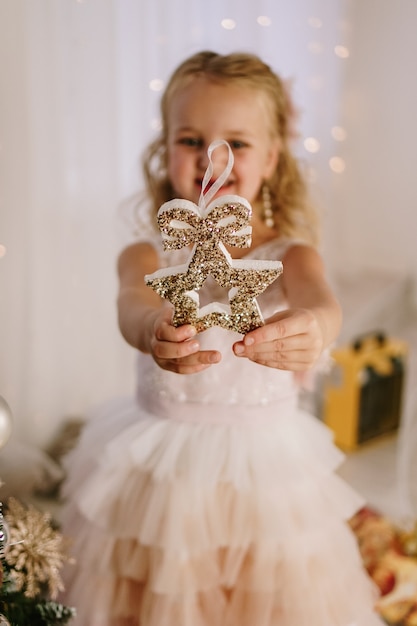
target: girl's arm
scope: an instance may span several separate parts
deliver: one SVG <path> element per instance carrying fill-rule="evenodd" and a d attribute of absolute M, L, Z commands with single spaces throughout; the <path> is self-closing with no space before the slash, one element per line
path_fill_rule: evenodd
<path fill-rule="evenodd" d="M 118 259 L 119 292 L 117 301 L 119 326 L 123 336 L 130 345 L 145 353 L 151 354 L 159 366 L 165 369 L 179 373 L 193 373 L 202 370 L 219 361 L 222 356 L 216 351 L 200 351 L 198 341 L 194 338 L 196 334 L 194 327 L 187 325 L 176 328 L 172 325 L 172 307 L 164 302 L 144 281 L 145 275 L 153 273 L 158 267 L 158 258 L 155 249 L 148 243 L 136 243 L 123 250 Z"/>
<path fill-rule="evenodd" d="M 267 320 L 265 325 L 247 334 L 242 341 L 234 344 L 235 355 L 246 357 L 261 364 L 285 370 L 302 371 L 311 368 L 317 361 L 325 348 L 335 340 L 339 332 L 342 319 L 341 308 L 325 278 L 323 262 L 316 250 L 308 246 L 296 245 L 288 250 L 283 260 L 284 271 L 280 279 L 289 304 L 289 309 L 278 313 Z"/>

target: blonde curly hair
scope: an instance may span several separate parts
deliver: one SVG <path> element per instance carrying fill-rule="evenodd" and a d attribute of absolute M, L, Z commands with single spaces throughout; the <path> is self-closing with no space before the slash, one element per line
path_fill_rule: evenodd
<path fill-rule="evenodd" d="M 147 148 L 144 153 L 142 163 L 148 197 L 155 217 L 160 206 L 175 197 L 173 188 L 167 174 L 167 156 L 168 114 L 173 98 L 177 92 L 187 86 L 196 78 L 201 76 L 213 82 L 228 85 L 234 85 L 264 93 L 267 97 L 271 114 L 271 131 L 274 137 L 280 137 L 280 154 L 275 172 L 268 181 L 275 222 L 282 236 L 297 237 L 316 245 L 318 236 L 317 215 L 310 201 L 306 182 L 299 163 L 291 152 L 290 145 L 295 135 L 294 125 L 296 113 L 289 94 L 288 85 L 266 64 L 255 54 L 239 52 L 223 55 L 210 51 L 201 51 L 182 62 L 172 75 L 163 94 L 160 105 L 162 127 L 159 135 Z M 262 202 L 260 196 L 257 201 Z"/>

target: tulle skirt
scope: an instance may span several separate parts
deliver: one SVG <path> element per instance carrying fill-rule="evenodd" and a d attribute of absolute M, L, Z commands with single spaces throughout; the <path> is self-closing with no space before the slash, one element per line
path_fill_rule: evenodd
<path fill-rule="evenodd" d="M 372 610 L 377 594 L 362 565 L 355 539 L 346 522 L 363 503 L 360 497 L 334 473 L 343 456 L 333 445 L 330 432 L 319 420 L 298 409 L 258 412 L 256 419 L 221 420 L 221 410 L 212 412 L 213 420 L 174 419 L 158 417 L 129 400 L 117 401 L 88 423 L 78 447 L 68 458 L 69 477 L 65 487 L 66 504 L 63 514 L 63 532 L 72 539 L 76 563 L 65 572 L 66 595 L 62 600 L 78 609 L 74 626 L 380 626 L 384 623 Z"/>

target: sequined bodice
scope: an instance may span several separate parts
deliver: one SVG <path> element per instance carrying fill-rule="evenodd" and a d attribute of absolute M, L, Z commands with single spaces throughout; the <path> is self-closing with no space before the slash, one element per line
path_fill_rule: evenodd
<path fill-rule="evenodd" d="M 159 402 L 168 409 L 178 410 L 178 405 L 194 407 L 197 415 L 201 407 L 209 407 L 213 410 L 224 408 L 224 410 L 273 406 L 282 399 L 295 396 L 297 392 L 292 373 L 258 365 L 245 358 L 236 357 L 232 350 L 233 343 L 240 339 L 241 335 L 218 327 L 213 327 L 199 334 L 198 339 L 202 349 L 216 349 L 222 353 L 222 361 L 201 372 L 190 375 L 181 375 L 166 371 L 158 367 L 149 355 L 140 355 L 138 366 L 138 402 L 148 405 Z M 266 291 L 257 298 L 264 319 L 287 306 L 279 277 Z M 281 260 L 286 250 L 291 244 L 289 240 L 281 241 L 273 240 L 250 252 L 245 258 L 252 259 Z M 204 293 L 200 293 L 200 305 L 204 304 L 204 299 L 215 301 L 224 301 L 225 296 L 214 281 L 207 280 Z M 184 262 L 184 258 L 179 259 L 178 251 L 174 261 L 171 253 L 162 255 L 162 263 L 167 266 Z"/>

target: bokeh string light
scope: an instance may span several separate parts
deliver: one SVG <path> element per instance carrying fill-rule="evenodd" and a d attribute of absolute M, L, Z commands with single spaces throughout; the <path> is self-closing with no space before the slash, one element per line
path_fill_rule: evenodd
<path fill-rule="evenodd" d="M 346 162 L 341 156 L 334 154 L 328 159 L 328 166 L 331 172 L 335 174 L 342 174 L 346 168 Z M 311 155 L 319 153 L 321 149 L 320 140 L 312 136 L 307 136 L 303 142 L 304 149 Z M 325 84 L 325 79 L 321 74 L 317 74 L 310 77 L 307 82 L 308 86 L 311 91 L 320 92 L 323 88 Z M 347 137 L 347 133 L 341 125 L 335 124 L 330 129 L 330 135 L 334 141 L 339 143 L 345 141 Z M 308 44 L 309 54 L 317 56 L 326 52 L 322 42 L 315 36 Z M 349 58 L 350 52 L 349 48 L 341 43 L 339 43 L 333 47 L 333 53 L 339 58 L 344 60 Z M 307 21 L 310 28 L 317 31 L 323 27 L 324 21 L 319 15 L 311 15 Z M 314 183 L 317 178 L 317 169 L 311 165 L 309 172 L 309 181 Z M 343 23 L 339 30 L 347 31 L 346 22 Z"/>
<path fill-rule="evenodd" d="M 221 20 L 221 25 L 224 29 L 228 30 L 232 30 L 236 28 L 236 21 L 230 18 L 225 18 Z"/>
<path fill-rule="evenodd" d="M 307 151 L 311 153 L 317 153 L 320 149 L 320 143 L 316 138 L 312 137 L 307 137 L 304 141 L 304 146 Z"/>
<path fill-rule="evenodd" d="M 331 134 L 333 138 L 337 141 L 341 142 L 345 140 L 347 137 L 347 133 L 345 129 L 343 127 L 339 126 L 333 126 L 331 130 Z"/>
<path fill-rule="evenodd" d="M 316 36 L 323 30 L 324 21 L 320 15 L 311 15 L 307 20 L 308 26 L 317 34 L 307 43 L 308 53 L 315 57 L 322 56 L 326 53 L 326 48 L 320 38 Z M 303 146 L 306 152 L 310 155 L 315 155 L 321 152 L 325 140 L 321 141 L 318 137 L 312 136 L 306 136 L 303 141 Z M 317 73 L 307 78 L 307 85 L 310 91 L 318 93 L 322 91 L 326 83 L 326 78 L 321 73 Z M 345 171 L 346 166 L 345 161 L 339 156 L 335 154 L 328 159 L 328 167 L 334 173 L 340 174 Z M 346 139 L 346 132 L 341 125 L 335 124 L 329 130 L 329 134 L 333 140 L 339 143 Z M 237 23 L 235 19 L 227 15 L 219 20 L 219 26 L 226 31 L 234 31 L 237 27 Z M 347 59 L 350 55 L 349 48 L 341 43 L 339 43 L 333 47 L 332 53 L 341 59 Z M 161 92 L 165 86 L 163 80 L 158 77 L 154 77 L 149 82 L 148 86 L 150 91 L 156 93 Z M 266 27 L 270 27 L 273 21 L 270 15 L 259 15 L 255 18 L 257 26 Z M 157 132 L 161 129 L 161 122 L 159 117 L 153 117 L 150 121 L 150 127 L 152 131 Z M 314 174 L 314 178 L 317 179 L 317 171 L 313 166 L 311 170 Z"/>
<path fill-rule="evenodd" d="M 341 45 L 337 45 L 334 49 L 335 54 L 340 58 L 345 59 L 349 57 L 350 55 L 349 49 L 345 46 Z"/>
<path fill-rule="evenodd" d="M 261 26 L 262 26 L 266 27 L 271 25 L 272 23 L 272 21 L 270 17 L 269 16 L 261 15 L 262 16 L 258 16 L 256 22 Z"/>
<path fill-rule="evenodd" d="M 343 158 L 336 156 L 334 156 L 329 159 L 329 166 L 331 170 L 335 173 L 340 173 L 344 172 L 346 168 L 346 164 Z"/>

